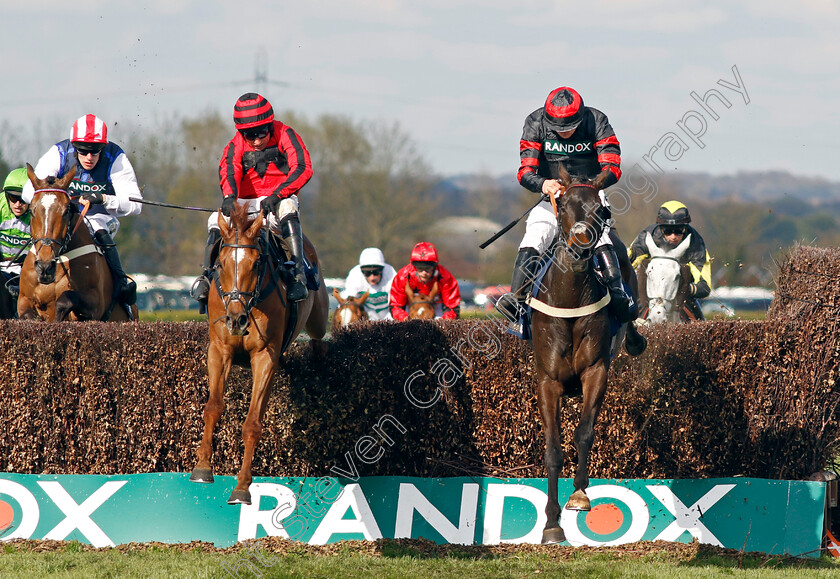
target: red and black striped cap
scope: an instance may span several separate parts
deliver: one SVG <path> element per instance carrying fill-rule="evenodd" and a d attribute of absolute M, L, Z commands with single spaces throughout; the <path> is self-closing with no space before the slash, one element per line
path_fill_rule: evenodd
<path fill-rule="evenodd" d="M 582 122 L 584 105 L 581 96 L 573 89 L 569 87 L 559 87 L 550 93 L 547 98 L 544 109 L 546 121 L 558 132 L 562 132 L 571 130 L 575 128 Z"/>
<path fill-rule="evenodd" d="M 237 129 L 242 130 L 270 123 L 274 121 L 274 116 L 273 109 L 268 100 L 256 93 L 247 93 L 240 96 L 235 105 L 233 117 Z"/>

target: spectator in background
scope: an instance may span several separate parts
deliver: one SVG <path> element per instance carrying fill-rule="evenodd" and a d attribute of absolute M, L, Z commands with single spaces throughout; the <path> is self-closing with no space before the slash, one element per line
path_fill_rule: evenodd
<path fill-rule="evenodd" d="M 401 321 L 407 319 L 408 297 L 406 293 L 407 284 L 414 293 L 429 296 L 435 284 L 438 283 L 438 300 L 435 304 L 435 317 L 453 320 L 459 318 L 461 298 L 457 280 L 449 271 L 439 264 L 438 256 L 435 246 L 428 242 L 420 242 L 413 248 L 410 258 L 410 263 L 398 271 L 391 285 L 390 300 L 391 314 L 395 320 Z"/>
<path fill-rule="evenodd" d="M 17 316 L 17 284 L 13 281 L 11 291 L 6 289 L 6 283 L 10 280 L 19 281 L 21 265 L 27 254 L 24 250 L 31 239 L 29 205 L 22 200 L 22 190 L 28 179 L 26 168 L 18 168 L 9 173 L 3 184 L 4 201 L 0 201 L 0 261 L 0 318 L 9 320 Z"/>
<path fill-rule="evenodd" d="M 396 273 L 393 267 L 385 262 L 384 254 L 380 249 L 371 247 L 363 250 L 360 255 L 358 264 L 351 269 L 345 281 L 345 288 L 341 293 L 342 298 L 358 297 L 367 292 L 369 296 L 364 303 L 364 307 L 371 321 L 389 320 L 393 319 L 390 312 L 390 295 L 391 285 Z"/>

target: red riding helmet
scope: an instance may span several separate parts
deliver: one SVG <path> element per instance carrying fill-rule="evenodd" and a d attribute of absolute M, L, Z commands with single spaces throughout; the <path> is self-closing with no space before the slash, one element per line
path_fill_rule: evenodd
<path fill-rule="evenodd" d="M 233 118 L 237 130 L 242 130 L 267 124 L 274 121 L 274 114 L 272 106 L 267 99 L 256 93 L 246 93 L 239 97 L 234 108 Z"/>
<path fill-rule="evenodd" d="M 72 127 L 70 141 L 73 142 L 87 143 L 104 145 L 108 143 L 107 134 L 107 128 L 104 122 L 93 114 L 86 114 L 75 121 Z"/>
<path fill-rule="evenodd" d="M 581 96 L 573 89 L 569 87 L 559 87 L 550 93 L 546 100 L 544 110 L 544 118 L 556 131 L 561 132 L 569 131 L 576 128 L 583 120 L 582 116 L 584 105 Z"/>
<path fill-rule="evenodd" d="M 435 247 L 432 243 L 426 242 L 421 242 L 416 244 L 411 253 L 410 261 L 414 262 L 417 261 L 438 263 L 438 255 Z"/>

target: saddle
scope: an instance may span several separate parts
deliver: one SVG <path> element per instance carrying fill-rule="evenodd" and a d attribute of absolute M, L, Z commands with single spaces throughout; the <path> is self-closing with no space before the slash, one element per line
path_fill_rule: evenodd
<path fill-rule="evenodd" d="M 295 264 L 291 257 L 291 251 L 281 238 L 272 234 L 265 228 L 261 233 L 259 240 L 260 247 L 262 255 L 267 256 L 271 263 L 276 265 L 280 280 L 286 285 L 295 281 Z M 321 283 L 321 277 L 317 265 L 312 265 L 304 254 L 303 258 L 307 289 L 311 291 L 317 291 Z"/>

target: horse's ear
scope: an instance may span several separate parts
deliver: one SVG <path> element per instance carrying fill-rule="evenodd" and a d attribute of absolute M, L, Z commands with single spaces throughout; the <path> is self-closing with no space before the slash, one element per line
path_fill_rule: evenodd
<path fill-rule="evenodd" d="M 436 280 L 430 292 L 429 296 L 428 296 L 430 301 L 433 301 L 435 297 L 439 294 L 439 285 L 437 281 Z"/>
<path fill-rule="evenodd" d="M 29 180 L 33 185 L 35 189 L 41 188 L 41 180 L 37 178 L 35 174 L 34 169 L 29 163 L 26 163 L 26 167 Z"/>
<path fill-rule="evenodd" d="M 341 297 L 340 293 L 337 288 L 333 288 L 333 295 L 339 303 L 339 305 L 343 305 L 344 304 L 346 300 L 345 299 Z"/>
<path fill-rule="evenodd" d="M 361 306 L 362 305 L 363 305 L 368 298 L 370 292 L 368 291 L 363 294 L 363 295 L 359 297 L 356 303 Z"/>
<path fill-rule="evenodd" d="M 262 212 L 259 212 L 257 216 L 251 224 L 245 234 L 247 238 L 252 239 L 256 238 L 258 236 L 263 225 L 263 221 L 264 221 Z M 243 206 L 243 211 L 247 211 L 246 206 Z"/>
<path fill-rule="evenodd" d="M 409 302 L 413 300 L 414 298 L 414 293 L 410 286 L 410 285 L 407 281 L 405 288 L 405 292 L 408 298 Z"/>
<path fill-rule="evenodd" d="M 564 188 L 568 188 L 571 184 L 571 176 L 565 168 L 562 163 L 558 163 L 558 180 L 563 184 Z"/>
<path fill-rule="evenodd" d="M 609 170 L 604 170 L 592 181 L 592 186 L 599 190 L 603 189 L 606 182 L 612 174 Z"/>
<path fill-rule="evenodd" d="M 59 189 L 67 190 L 70 183 L 73 179 L 76 173 L 76 166 L 74 165 L 69 172 L 60 179 L 55 181 L 54 186 Z"/>
<path fill-rule="evenodd" d="M 222 212 L 218 210 L 218 218 L 217 220 L 222 237 L 229 237 L 231 229 L 229 218 L 226 218 Z"/>

